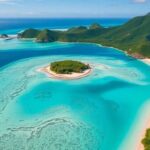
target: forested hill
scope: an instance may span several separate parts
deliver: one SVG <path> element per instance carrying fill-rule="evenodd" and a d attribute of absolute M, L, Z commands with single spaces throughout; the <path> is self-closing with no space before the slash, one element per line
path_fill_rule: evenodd
<path fill-rule="evenodd" d="M 85 42 L 98 43 L 107 46 L 112 46 L 125 51 L 134 56 L 135 57 L 150 57 L 150 13 L 146 15 L 133 18 L 123 25 L 115 27 L 105 28 L 98 24 L 92 24 L 91 26 L 87 27 L 83 26 L 71 28 L 66 31 L 57 31 L 45 29 L 44 30 L 28 29 L 17 36 L 20 38 L 35 38 L 37 42 L 52 42 L 56 41 L 69 42 Z"/>

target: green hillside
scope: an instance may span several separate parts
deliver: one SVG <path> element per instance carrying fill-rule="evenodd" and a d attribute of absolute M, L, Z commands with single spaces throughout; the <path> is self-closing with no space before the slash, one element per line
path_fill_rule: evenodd
<path fill-rule="evenodd" d="M 112 29 L 107 33 L 101 36 L 100 35 L 100 39 L 105 43 L 103 44 L 108 45 L 116 47 L 120 49 L 128 51 L 130 53 L 138 53 L 144 56 L 146 56 L 150 57 L 150 41 L 148 37 L 149 37 L 150 33 L 150 14 L 148 14 L 148 15 L 140 17 L 137 17 L 131 20 L 125 24 L 119 27 Z"/>
<path fill-rule="evenodd" d="M 32 29 L 28 29 L 23 32 L 18 34 L 18 37 L 21 38 L 36 38 L 40 32 L 39 30 L 35 29 L 30 28 Z"/>
<path fill-rule="evenodd" d="M 39 42 L 52 42 L 56 41 L 58 37 L 58 33 L 47 29 L 44 30 L 40 32 L 39 33 L 36 38 L 36 41 Z"/>
<path fill-rule="evenodd" d="M 135 57 L 150 57 L 150 14 L 148 14 L 144 16 L 136 17 L 132 19 L 123 25 L 115 27 L 105 28 L 101 26 L 98 24 L 92 24 L 91 26 L 87 27 L 81 26 L 72 28 L 66 31 L 59 31 L 41 30 L 29 29 L 20 34 L 19 37 L 24 38 L 36 38 L 38 42 L 52 42 L 56 41 L 71 42 L 85 42 L 98 43 L 107 46 L 112 46 L 125 51 L 134 56 Z"/>

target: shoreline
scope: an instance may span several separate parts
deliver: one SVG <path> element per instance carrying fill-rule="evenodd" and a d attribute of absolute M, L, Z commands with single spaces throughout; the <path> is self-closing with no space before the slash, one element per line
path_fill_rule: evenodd
<path fill-rule="evenodd" d="M 142 57 L 144 58 L 139 57 L 139 58 L 133 55 L 134 54 L 129 54 L 128 52 L 117 48 L 112 46 L 106 46 L 102 44 L 98 43 L 86 42 L 68 42 L 58 41 L 57 42 L 63 43 L 67 43 L 71 44 L 69 43 L 76 44 L 92 44 L 96 45 L 100 47 L 111 48 L 121 52 L 128 56 L 129 56 L 144 63 L 145 64 L 150 65 L 150 58 Z"/>
<path fill-rule="evenodd" d="M 143 121 L 144 123 L 142 130 L 141 128 L 141 133 L 139 139 L 139 143 L 137 149 L 138 150 L 144 150 L 144 145 L 140 142 L 144 139 L 147 129 L 150 128 L 150 118 L 149 117 L 150 113 L 149 106 L 150 108 L 150 103 L 147 102 L 145 105 L 145 107 L 143 107 L 143 112 L 141 113 L 143 113 L 140 117 L 140 118 L 145 117 L 145 120 Z"/>
<path fill-rule="evenodd" d="M 79 44 L 77 43 L 82 44 L 92 44 L 96 45 L 100 47 L 111 48 L 121 52 L 128 56 L 129 56 L 144 63 L 145 64 L 150 65 L 150 58 L 142 57 L 144 58 L 139 57 L 139 58 L 133 55 L 134 54 L 129 54 L 128 52 L 117 48 L 112 46 L 106 46 L 102 44 L 98 43 L 86 42 L 61 42 L 64 43 L 70 43 Z M 56 41 L 59 42 L 61 41 Z"/>
<path fill-rule="evenodd" d="M 137 150 L 144 150 L 144 145 L 142 143 L 143 138 L 144 139 L 146 132 L 147 129 L 150 128 L 150 120 L 148 116 L 150 116 L 147 114 L 150 114 L 149 109 L 148 111 L 149 107 L 148 109 L 146 105 L 145 108 L 144 106 L 141 112 L 143 114 L 141 115 L 139 121 L 140 119 L 143 123 L 142 122 L 143 126 L 142 124 L 140 129 L 139 127 L 139 135 L 137 141 Z M 141 121 L 136 122 L 138 123 Z"/>
<path fill-rule="evenodd" d="M 150 58 L 146 58 L 142 59 L 139 59 L 139 60 L 148 65 L 150 65 Z"/>
<path fill-rule="evenodd" d="M 133 54 L 129 54 L 128 52 L 117 48 L 112 46 L 108 47 L 110 46 L 106 46 L 101 44 L 94 43 L 97 45 L 101 47 L 112 48 L 123 53 L 128 56 L 133 57 L 133 58 L 142 62 L 145 64 L 150 65 L 150 58 L 142 57 L 144 58 L 134 56 Z"/>
<path fill-rule="evenodd" d="M 50 78 L 58 79 L 63 80 L 70 80 L 79 79 L 87 76 L 92 72 L 92 68 L 86 70 L 82 73 L 78 73 L 66 74 L 58 74 L 50 70 L 50 66 L 47 66 L 37 69 L 38 72 L 41 72 L 48 76 Z"/>
<path fill-rule="evenodd" d="M 119 149 L 124 150 L 130 149 L 137 150 L 144 150 L 144 146 L 141 142 L 144 137 L 145 137 L 146 131 L 149 127 L 150 129 L 150 111 L 149 106 L 150 108 L 150 103 L 148 100 L 140 109 L 137 115 L 137 117 L 134 122 L 132 127 L 131 127 L 129 132 L 125 138 L 124 142 L 123 143 L 122 145 L 121 143 L 121 148 Z"/>
<path fill-rule="evenodd" d="M 127 51 L 125 51 L 116 47 L 111 46 L 107 46 L 100 43 L 88 42 L 68 42 L 60 41 L 56 41 L 54 42 L 66 43 L 70 43 L 79 44 L 77 43 L 82 44 L 92 44 L 96 45 L 100 47 L 112 48 L 125 54 L 126 55 L 127 55 L 136 59 L 148 65 L 150 65 L 150 58 L 144 57 L 143 58 L 140 54 L 136 53 L 138 54 L 131 54 Z M 22 41 L 29 40 L 34 40 L 37 38 L 17 38 L 20 40 L 24 40 Z M 16 38 L 17 34 L 15 34 L 11 36 L 14 38 Z M 53 29 L 56 30 L 60 30 L 58 29 Z M 66 30 L 65 28 L 64 30 Z"/>

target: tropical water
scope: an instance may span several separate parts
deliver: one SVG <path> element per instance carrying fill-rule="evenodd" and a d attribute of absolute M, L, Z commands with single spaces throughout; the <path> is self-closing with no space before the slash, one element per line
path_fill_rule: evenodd
<path fill-rule="evenodd" d="M 3 18 L 5 19 L 0 19 L 0 33 L 12 34 L 16 34 L 16 32 L 19 32 L 25 29 L 30 28 L 37 28 L 41 29 L 45 28 L 52 29 L 65 29 L 77 26 L 89 26 L 89 25 L 94 23 L 98 23 L 104 26 L 105 27 L 114 26 L 122 24 L 128 21 L 130 19 L 126 18 L 115 18 L 117 19 L 111 18 L 105 18 L 101 19 L 97 18 L 79 19 L 71 19 L 73 18 L 63 19 L 65 18 L 60 19 L 56 18 L 58 19 L 34 19 L 36 18 L 30 19 L 12 19 L 6 18 L 8 19 Z"/>
<path fill-rule="evenodd" d="M 14 39 L 8 41 L 0 40 L 0 125 L 0 150 L 43 150 L 123 150 L 121 149 L 134 150 L 125 147 L 122 143 L 127 140 L 127 137 L 137 118 L 140 109 L 150 98 L 149 89 L 150 91 L 150 66 L 143 63 L 126 55 L 120 51 L 113 48 L 102 47 L 101 45 L 81 43 L 61 43 L 57 42 L 46 44 L 38 44 L 33 41 L 23 41 Z M 54 61 L 66 59 L 78 60 L 90 64 L 92 68 L 92 73 L 87 77 L 76 80 L 60 80 L 49 78 L 44 74 L 37 71 L 38 68 L 45 66 Z M 114 24 L 118 24 L 114 20 Z"/>

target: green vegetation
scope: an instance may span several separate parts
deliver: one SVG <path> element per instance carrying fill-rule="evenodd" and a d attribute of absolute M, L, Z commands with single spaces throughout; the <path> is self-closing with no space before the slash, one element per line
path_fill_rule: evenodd
<path fill-rule="evenodd" d="M 96 23 L 95 23 L 91 25 L 90 25 L 89 29 L 93 30 L 97 30 L 103 28 L 103 27 Z"/>
<path fill-rule="evenodd" d="M 50 68 L 51 70 L 59 74 L 70 74 L 74 72 L 77 73 L 81 73 L 86 70 L 90 68 L 89 65 L 87 65 L 83 63 L 78 61 L 68 60 L 63 60 L 65 61 L 60 61 L 51 63 Z"/>
<path fill-rule="evenodd" d="M 78 27 L 71 28 L 66 32 L 71 33 L 76 33 L 81 34 L 79 33 L 86 32 L 87 31 L 87 27 L 82 26 Z"/>
<path fill-rule="evenodd" d="M 29 38 L 33 37 L 37 39 L 38 42 L 52 42 L 56 41 L 69 42 L 88 42 L 101 44 L 107 46 L 112 46 L 127 52 L 135 57 L 150 57 L 150 14 L 146 14 L 148 15 L 133 18 L 128 22 L 123 25 L 115 27 L 105 28 L 101 26 L 98 24 L 92 24 L 89 28 L 84 26 L 76 27 L 70 29 L 66 31 L 61 31 L 41 30 L 29 29 L 20 34 L 21 39 L 22 38 Z"/>
<path fill-rule="evenodd" d="M 35 29 L 28 29 L 23 32 L 18 34 L 18 37 L 21 38 L 36 38 L 40 32 L 39 30 Z"/>
<path fill-rule="evenodd" d="M 145 137 L 142 141 L 142 143 L 144 146 L 144 150 L 150 150 L 150 129 L 147 129 Z"/>
<path fill-rule="evenodd" d="M 51 31 L 47 29 L 44 30 L 38 34 L 37 38 L 36 36 L 36 41 L 39 42 L 43 42 L 41 43 L 46 42 L 53 42 L 57 40 L 57 33 L 53 31 Z"/>

